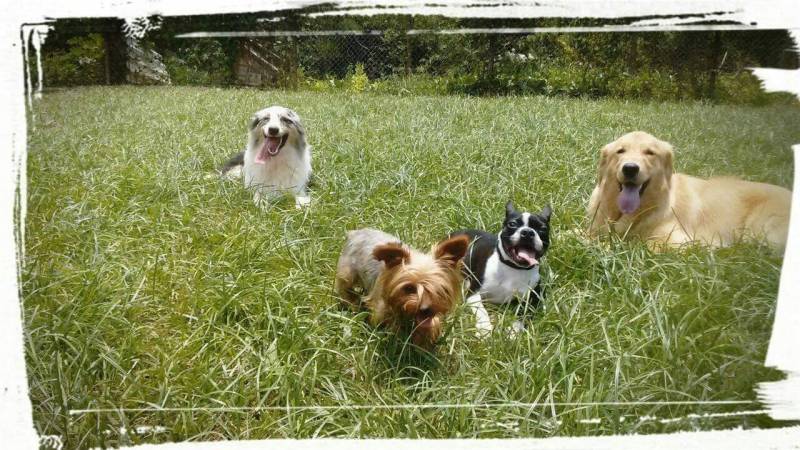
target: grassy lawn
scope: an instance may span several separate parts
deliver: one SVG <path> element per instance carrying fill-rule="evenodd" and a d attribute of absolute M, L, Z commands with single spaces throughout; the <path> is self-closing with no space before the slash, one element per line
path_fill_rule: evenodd
<path fill-rule="evenodd" d="M 793 163 L 789 145 L 800 141 L 800 109 L 786 106 L 754 108 L 687 103 L 652 103 L 536 97 L 523 98 L 406 97 L 177 87 L 80 88 L 51 92 L 35 105 L 36 122 L 29 139 L 28 196 L 22 288 L 30 394 L 39 433 L 65 435 L 68 447 L 182 440 L 335 437 L 541 437 L 559 435 L 664 432 L 700 428 L 771 425 L 764 415 L 676 422 L 640 421 L 639 416 L 669 417 L 760 408 L 758 404 L 731 406 L 556 406 L 551 403 L 656 400 L 755 400 L 753 384 L 781 376 L 762 367 L 772 322 L 781 262 L 756 243 L 715 251 L 699 249 L 655 255 L 639 244 L 585 245 L 565 232 L 582 224 L 583 209 L 595 178 L 595 160 L 601 146 L 628 131 L 640 128 L 675 144 L 678 171 L 704 176 L 730 174 L 791 187 Z M 508 199 L 529 210 L 553 204 L 553 242 L 543 270 L 548 290 L 546 305 L 531 318 L 527 334 L 512 340 L 499 330 L 485 342 L 475 338 L 472 314 L 462 308 L 451 318 L 445 341 L 434 355 L 419 353 L 393 336 L 365 325 L 364 316 L 341 310 L 331 285 L 345 230 L 367 226 L 381 228 L 424 250 L 454 228 L 479 227 L 497 231 Z M 305 120 L 313 150 L 316 181 L 309 210 L 297 211 L 290 199 L 265 212 L 253 207 L 250 195 L 238 184 L 203 177 L 245 143 L 245 123 L 252 112 L 273 103 L 295 108 Z M 68 416 L 70 408 L 180 408 L 327 405 L 508 403 L 537 402 L 540 406 L 406 409 L 114 412 Z M 490 308 L 493 319 L 511 323 L 512 308 Z M 119 433 L 142 425 L 166 427 L 162 433 Z"/>

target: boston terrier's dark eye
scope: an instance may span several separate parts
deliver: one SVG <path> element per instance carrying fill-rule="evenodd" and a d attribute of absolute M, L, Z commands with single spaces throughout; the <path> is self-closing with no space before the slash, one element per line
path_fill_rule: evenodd
<path fill-rule="evenodd" d="M 507 223 L 507 227 L 512 229 L 516 229 L 519 226 L 516 221 L 511 221 Z"/>

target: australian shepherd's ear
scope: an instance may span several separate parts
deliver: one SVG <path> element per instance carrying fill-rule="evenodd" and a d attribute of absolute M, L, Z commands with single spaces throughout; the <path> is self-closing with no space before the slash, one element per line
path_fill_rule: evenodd
<path fill-rule="evenodd" d="M 461 235 L 446 240 L 438 244 L 435 248 L 433 253 L 436 260 L 441 261 L 454 268 L 456 267 L 466 254 L 470 241 L 466 235 Z"/>
<path fill-rule="evenodd" d="M 260 121 L 261 120 L 258 115 L 253 115 L 250 119 L 248 123 L 248 131 L 251 131 L 256 128 L 256 127 Z"/>
<path fill-rule="evenodd" d="M 294 111 L 288 108 L 286 111 L 285 119 L 289 127 L 293 127 L 297 132 L 298 146 L 300 148 L 304 148 L 307 146 L 306 139 L 306 132 L 302 121 L 299 115 Z"/>
<path fill-rule="evenodd" d="M 394 242 L 376 246 L 373 250 L 373 256 L 376 260 L 384 262 L 387 269 L 394 267 L 402 263 L 409 263 L 411 255 L 408 249 L 399 242 Z"/>

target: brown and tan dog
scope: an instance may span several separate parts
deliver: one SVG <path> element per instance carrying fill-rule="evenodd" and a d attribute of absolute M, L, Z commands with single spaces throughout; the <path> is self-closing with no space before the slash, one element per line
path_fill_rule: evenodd
<path fill-rule="evenodd" d="M 431 254 L 422 253 L 401 243 L 399 238 L 375 229 L 362 229 L 348 232 L 346 241 L 338 262 L 335 286 L 337 293 L 350 304 L 360 305 L 360 297 L 354 288 L 361 288 L 367 294 L 366 305 L 370 312 L 370 323 L 374 326 L 383 325 L 396 331 L 405 330 L 411 333 L 412 343 L 429 349 L 435 344 L 442 331 L 444 318 L 453 310 L 460 295 L 463 278 L 460 269 L 469 244 L 469 238 L 465 236 L 454 237 L 439 243 L 432 250 Z"/>
<path fill-rule="evenodd" d="M 671 145 L 645 132 L 637 131 L 625 135 L 602 148 L 598 171 L 598 179 L 587 208 L 590 235 L 596 236 L 614 232 L 626 238 L 637 238 L 647 241 L 654 249 L 696 242 L 716 247 L 729 245 L 742 238 L 764 239 L 774 249 L 782 254 L 786 244 L 792 191 L 774 185 L 746 181 L 730 177 L 711 178 L 707 180 L 673 172 L 673 149 Z"/>

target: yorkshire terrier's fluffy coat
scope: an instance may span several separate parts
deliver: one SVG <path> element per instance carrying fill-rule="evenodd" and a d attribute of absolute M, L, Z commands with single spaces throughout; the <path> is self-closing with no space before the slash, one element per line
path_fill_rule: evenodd
<path fill-rule="evenodd" d="M 360 287 L 367 296 L 366 305 L 370 312 L 370 323 L 375 326 L 382 325 L 397 331 L 404 330 L 410 332 L 412 342 L 421 347 L 431 348 L 442 333 L 444 317 L 453 310 L 459 296 L 463 278 L 460 272 L 461 263 L 469 244 L 468 236 L 460 236 L 446 240 L 434 246 L 430 254 L 420 252 L 403 244 L 399 238 L 375 229 L 362 229 L 349 232 L 337 266 L 336 289 L 341 297 L 353 305 L 360 305 L 360 298 L 355 289 Z"/>

